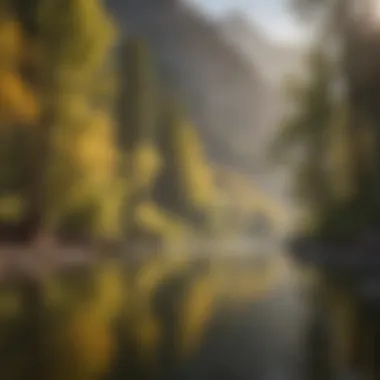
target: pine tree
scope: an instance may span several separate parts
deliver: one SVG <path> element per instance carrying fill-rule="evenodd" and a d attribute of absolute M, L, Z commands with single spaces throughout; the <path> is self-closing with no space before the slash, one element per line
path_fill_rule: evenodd
<path fill-rule="evenodd" d="M 138 39 L 128 38 L 123 43 L 121 47 L 120 71 L 121 81 L 120 117 L 121 121 L 119 131 L 119 139 L 121 147 L 127 152 L 131 152 L 137 148 L 138 144 L 145 143 L 153 144 L 157 135 L 157 120 L 159 108 L 158 93 L 158 81 L 154 66 L 153 59 L 149 52 L 149 48 L 143 40 Z"/>
<path fill-rule="evenodd" d="M 330 125 L 334 112 L 331 94 L 331 85 L 332 79 L 330 62 L 321 50 L 316 50 L 310 60 L 310 66 L 311 77 L 308 84 L 294 87 L 291 94 L 295 99 L 297 109 L 293 116 L 289 119 L 281 132 L 276 144 L 276 149 L 279 153 L 285 148 L 289 153 L 289 148 L 302 147 L 302 153 L 296 159 L 297 163 L 297 192 L 307 203 L 311 211 L 318 219 L 330 205 L 331 197 L 331 191 L 328 173 L 329 158 L 326 152 Z"/>
<path fill-rule="evenodd" d="M 336 93 L 330 84 L 335 84 L 339 72 L 322 47 L 321 47 L 311 62 L 309 83 L 298 85 L 292 91 L 292 96 L 296 95 L 296 112 L 286 125 L 281 134 L 276 147 L 280 152 L 283 148 L 294 153 L 296 147 L 301 147 L 299 152 L 296 178 L 297 194 L 302 196 L 316 233 L 329 238 L 346 238 L 359 234 L 366 229 L 378 225 L 377 188 L 376 159 L 376 124 L 369 109 L 363 106 L 363 101 L 353 102 L 346 84 L 346 89 Z"/>
<path fill-rule="evenodd" d="M 27 35 L 25 35 L 22 25 L 16 17 L 12 9 L 9 5 L 0 9 L 0 46 L 1 50 L 0 57 L 0 124 L 2 129 L 7 125 L 21 124 L 22 123 L 26 124 L 31 122 L 36 118 L 38 110 L 37 109 L 36 94 L 23 76 L 22 68 L 28 61 L 28 56 L 32 50 L 28 43 Z"/>
<path fill-rule="evenodd" d="M 192 225 L 200 230 L 212 229 L 215 223 L 213 216 L 221 205 L 221 196 L 215 186 L 215 180 L 213 171 L 203 150 L 202 143 L 195 129 L 184 112 L 173 99 L 169 97 L 163 111 L 162 124 L 160 131 L 160 150 L 163 155 L 164 166 L 162 174 L 158 180 L 156 188 L 156 196 L 159 202 L 165 205 L 167 209 L 185 219 Z"/>
<path fill-rule="evenodd" d="M 118 140 L 122 157 L 120 173 L 128 183 L 128 191 L 124 197 L 122 224 L 128 239 L 140 238 L 149 231 L 154 234 L 159 232 L 154 230 L 158 228 L 156 218 L 160 219 L 160 211 L 151 203 L 151 188 L 160 169 L 160 157 L 157 151 L 156 142 L 159 106 L 158 97 L 158 81 L 155 71 L 152 58 L 145 43 L 139 39 L 130 38 L 123 41 L 120 51 L 121 57 L 120 77 L 121 81 L 118 113 L 119 117 Z M 148 224 L 153 223 L 145 228 L 141 218 L 145 220 L 146 212 L 148 207 Z"/>

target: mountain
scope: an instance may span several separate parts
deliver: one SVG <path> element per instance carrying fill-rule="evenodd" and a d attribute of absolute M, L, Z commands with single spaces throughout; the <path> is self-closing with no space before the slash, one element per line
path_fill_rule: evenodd
<path fill-rule="evenodd" d="M 224 36 L 238 52 L 251 62 L 259 72 L 262 77 L 267 81 L 278 88 L 282 85 L 283 80 L 287 75 L 298 74 L 304 71 L 302 64 L 303 51 L 299 45 L 293 45 L 289 43 L 278 43 L 270 39 L 249 19 L 244 14 L 237 12 L 231 12 L 219 21 L 220 28 Z"/>
<path fill-rule="evenodd" d="M 143 38 L 149 45 L 163 82 L 171 88 L 187 108 L 200 136 L 204 142 L 209 159 L 217 165 L 226 166 L 232 171 L 243 172 L 250 178 L 267 194 L 279 200 L 283 204 L 288 202 L 284 190 L 288 175 L 284 171 L 274 174 L 274 170 L 267 163 L 268 142 L 272 139 L 287 106 L 281 89 L 279 80 L 287 69 L 293 67 L 293 61 L 298 61 L 298 50 L 277 45 L 268 40 L 265 36 L 243 17 L 232 15 L 221 21 L 212 21 L 197 10 L 191 8 L 181 0 L 107 0 L 110 11 L 125 36 L 138 36 Z M 278 79 L 271 81 L 271 76 Z"/>
<path fill-rule="evenodd" d="M 254 22 L 243 14 L 238 12 L 231 12 L 219 21 L 219 25 L 221 32 L 226 40 L 230 43 L 231 48 L 239 55 L 253 66 L 267 86 L 272 89 L 272 96 L 268 102 L 268 109 L 270 109 L 272 130 L 268 131 L 271 134 L 275 133 L 280 125 L 284 115 L 292 109 L 292 105 L 289 100 L 285 91 L 286 88 L 285 83 L 288 78 L 296 76 L 297 78 L 306 77 L 307 73 L 305 62 L 305 47 L 299 44 L 282 43 L 274 41 L 267 37 Z"/>
<path fill-rule="evenodd" d="M 109 9 L 116 18 L 122 31 L 127 35 L 136 35 L 144 38 L 149 44 L 161 76 L 188 108 L 191 117 L 198 127 L 201 136 L 205 142 L 209 156 L 217 161 L 245 168 L 251 173 L 261 169 L 265 143 L 268 139 L 268 131 L 272 128 L 274 109 L 274 100 L 277 96 L 254 65 L 237 52 L 225 38 L 218 24 L 213 22 L 176 0 L 108 0 Z"/>

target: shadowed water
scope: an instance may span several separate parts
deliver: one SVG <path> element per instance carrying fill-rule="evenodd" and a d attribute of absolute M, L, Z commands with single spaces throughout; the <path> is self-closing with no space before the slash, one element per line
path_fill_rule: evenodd
<path fill-rule="evenodd" d="M 92 380 L 151 379 L 269 380 L 274 379 L 292 380 L 312 379 L 307 352 L 312 308 L 305 286 L 300 283 L 297 269 L 282 257 L 274 257 L 258 268 L 257 263 L 247 258 L 178 260 L 158 258 L 148 261 L 137 269 L 119 261 L 110 261 L 37 280 L 22 280 L 2 285 L 0 304 L 0 379 Z"/>

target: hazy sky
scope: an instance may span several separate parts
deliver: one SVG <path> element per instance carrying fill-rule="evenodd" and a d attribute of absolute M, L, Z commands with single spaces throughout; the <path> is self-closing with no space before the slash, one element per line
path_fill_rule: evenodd
<path fill-rule="evenodd" d="M 263 28 L 274 39 L 286 41 L 298 41 L 303 40 L 305 34 L 296 18 L 289 11 L 289 4 L 290 0 L 186 0 L 187 2 L 195 4 L 211 15 L 216 17 L 222 15 L 227 12 L 236 9 L 242 11 Z"/>

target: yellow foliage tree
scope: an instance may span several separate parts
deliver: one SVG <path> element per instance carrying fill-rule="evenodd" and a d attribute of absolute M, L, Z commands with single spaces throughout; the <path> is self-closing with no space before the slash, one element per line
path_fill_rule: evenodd
<path fill-rule="evenodd" d="M 175 137 L 178 161 L 177 166 L 184 168 L 179 173 L 181 177 L 180 181 L 183 186 L 183 191 L 192 203 L 198 207 L 206 208 L 212 205 L 218 201 L 219 195 L 215 186 L 213 172 L 208 161 L 204 154 L 202 144 L 193 126 L 190 122 L 184 120 L 180 121 L 175 131 L 176 135 Z"/>
<path fill-rule="evenodd" d="M 112 123 L 106 114 L 92 112 L 88 110 L 88 120 L 76 131 L 64 131 L 58 141 L 56 147 L 56 165 L 52 166 L 49 179 L 52 198 L 50 202 L 56 206 L 57 218 L 65 220 L 65 218 L 76 219 L 81 213 L 84 217 L 80 226 L 76 225 L 71 226 L 94 236 L 113 238 L 117 238 L 119 233 L 119 221 L 120 203 L 127 189 L 126 185 L 117 175 L 118 152 L 115 148 Z"/>
<path fill-rule="evenodd" d="M 200 232 L 211 229 L 214 222 L 215 211 L 222 205 L 222 196 L 215 187 L 214 174 L 204 153 L 202 143 L 193 126 L 180 110 L 172 99 L 164 101 L 162 122 L 159 139 L 163 159 L 163 169 L 158 179 L 155 190 L 155 198 L 161 203 L 172 213 L 178 215 L 189 222 L 192 227 Z"/>
<path fill-rule="evenodd" d="M 26 124 L 37 119 L 38 114 L 38 109 L 35 96 L 28 85 L 23 81 L 18 73 L 11 70 L 0 72 L 0 110 L 1 124 L 6 125 L 18 123 Z"/>
<path fill-rule="evenodd" d="M 113 134 L 113 125 L 109 117 L 109 110 L 107 106 L 99 105 L 99 88 L 94 85 L 94 81 L 101 82 L 98 75 L 111 70 L 105 59 L 110 50 L 115 33 L 112 25 L 100 2 L 96 0 L 72 0 L 65 2 L 64 7 L 58 0 L 50 1 L 41 0 L 35 16 L 38 27 L 39 64 L 36 70 L 41 96 L 41 111 L 39 127 L 35 136 L 33 178 L 29 193 L 30 218 L 37 231 L 37 235 L 54 235 L 63 223 L 67 229 L 86 231 L 92 235 L 116 237 L 118 205 L 122 186 L 116 173 L 118 157 Z M 73 229 L 73 223 L 76 218 L 78 222 Z"/>
<path fill-rule="evenodd" d="M 23 75 L 23 67 L 30 64 L 27 52 L 33 49 L 28 44 L 28 40 L 20 23 L 14 17 L 9 9 L 1 8 L 0 13 L 0 174 L 0 223 L 10 224 L 19 223 L 23 216 L 25 203 L 23 198 L 28 172 L 28 163 L 30 159 L 28 155 L 30 128 L 19 128 L 28 127 L 35 123 L 39 114 L 39 107 L 37 94 L 33 87 Z"/>
<path fill-rule="evenodd" d="M 22 75 L 22 69 L 24 65 L 31 64 L 28 61 L 28 54 L 32 49 L 28 44 L 28 40 L 19 21 L 14 18 L 10 12 L 3 12 L 0 12 L 1 21 L 0 28 L 0 125 L 9 124 L 13 125 L 19 123 L 25 124 L 35 121 L 38 115 L 38 109 L 36 93 L 31 86 Z"/>

